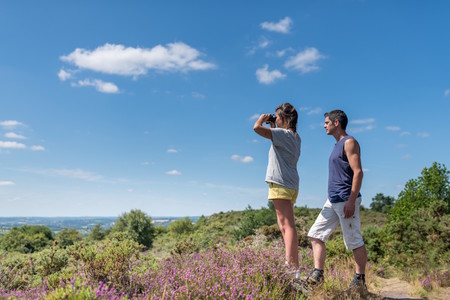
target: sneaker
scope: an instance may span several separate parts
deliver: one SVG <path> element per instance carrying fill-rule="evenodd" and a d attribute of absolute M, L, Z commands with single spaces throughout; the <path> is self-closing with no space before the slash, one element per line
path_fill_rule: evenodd
<path fill-rule="evenodd" d="M 324 282 L 324 278 L 323 271 L 324 270 L 314 269 L 309 275 L 306 280 L 308 283 L 309 284 L 313 286 L 316 285 L 322 284 Z"/>
<path fill-rule="evenodd" d="M 300 279 L 300 270 L 288 270 L 290 269 L 286 270 L 287 275 L 291 278 L 295 280 Z"/>
<path fill-rule="evenodd" d="M 365 279 L 365 275 L 363 274 L 357 274 L 355 273 L 353 278 L 351 282 L 350 283 L 349 288 L 357 287 L 361 287 L 366 288 Z"/>

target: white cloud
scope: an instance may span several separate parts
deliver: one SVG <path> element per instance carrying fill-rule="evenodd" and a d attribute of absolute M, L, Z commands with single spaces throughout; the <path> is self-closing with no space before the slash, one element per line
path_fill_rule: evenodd
<path fill-rule="evenodd" d="M 16 184 L 12 181 L 0 181 L 0 187 L 5 186 L 13 186 Z"/>
<path fill-rule="evenodd" d="M 402 159 L 407 160 L 413 159 L 411 158 L 413 157 L 409 154 L 405 154 L 402 158 Z"/>
<path fill-rule="evenodd" d="M 450 95 L 450 89 L 447 89 L 444 93 L 444 94 L 446 97 Z"/>
<path fill-rule="evenodd" d="M 366 131 L 369 131 L 375 128 L 376 127 L 372 125 L 369 125 L 362 127 L 351 128 L 350 127 L 349 132 L 354 133 L 358 133 Z"/>
<path fill-rule="evenodd" d="M 80 169 L 44 169 L 42 170 L 23 170 L 26 172 L 38 174 L 43 175 L 51 176 L 66 177 L 76 179 L 84 180 L 93 182 L 95 181 L 99 181 L 103 179 L 103 176 L 98 175 L 94 173 Z"/>
<path fill-rule="evenodd" d="M 0 122 L 0 126 L 3 126 L 1 127 L 12 129 L 19 126 L 23 126 L 24 124 L 20 122 L 13 120 L 8 120 Z"/>
<path fill-rule="evenodd" d="M 239 155 L 232 155 L 231 158 L 232 160 L 239 161 L 243 163 L 248 163 L 253 162 L 254 159 L 250 156 L 243 156 L 243 157 Z"/>
<path fill-rule="evenodd" d="M 270 45 L 271 41 L 265 37 L 261 37 L 255 46 L 251 47 L 251 48 L 248 53 L 249 55 L 253 55 L 260 49 L 264 49 L 268 47 Z"/>
<path fill-rule="evenodd" d="M 61 81 L 65 81 L 71 78 L 72 78 L 72 74 L 71 73 L 66 71 L 63 69 L 61 69 L 58 73 L 58 77 Z"/>
<path fill-rule="evenodd" d="M 282 56 L 286 55 L 287 52 L 289 52 L 293 51 L 293 49 L 289 47 L 289 48 L 284 49 L 282 50 L 278 50 L 276 53 L 277 56 L 280 57 L 284 57 Z"/>
<path fill-rule="evenodd" d="M 261 38 L 258 45 L 259 48 L 263 49 L 269 46 L 270 45 L 270 41 L 266 38 L 265 37 L 261 37 Z"/>
<path fill-rule="evenodd" d="M 322 59 L 326 57 L 320 53 L 316 48 L 308 48 L 300 52 L 296 55 L 289 58 L 284 64 L 285 68 L 290 69 L 298 70 L 302 73 L 307 73 L 318 70 L 317 62 Z"/>
<path fill-rule="evenodd" d="M 26 137 L 22 135 L 17 134 L 13 132 L 9 132 L 5 134 L 5 137 L 12 139 L 26 139 Z"/>
<path fill-rule="evenodd" d="M 13 149 L 25 149 L 26 147 L 26 145 L 22 143 L 13 142 L 9 141 L 0 141 L 0 148 Z"/>
<path fill-rule="evenodd" d="M 259 118 L 261 114 L 256 114 L 252 115 L 249 119 L 251 121 L 255 121 L 255 120 L 259 119 Z"/>
<path fill-rule="evenodd" d="M 350 124 L 355 125 L 362 125 L 364 126 L 355 127 L 351 127 L 349 130 L 349 132 L 356 133 L 364 132 L 365 131 L 369 131 L 375 128 L 376 127 L 372 124 L 376 121 L 375 120 L 374 118 L 368 118 L 366 119 L 358 119 L 350 121 Z"/>
<path fill-rule="evenodd" d="M 103 177 L 94 173 L 87 171 L 86 171 L 79 169 L 51 169 L 53 170 L 49 170 L 49 174 L 78 179 L 89 181 L 98 181 L 102 179 L 103 179 Z"/>
<path fill-rule="evenodd" d="M 323 128 L 324 124 L 323 122 L 321 123 L 317 123 L 311 124 L 309 125 L 310 129 L 315 130 L 317 128 Z"/>
<path fill-rule="evenodd" d="M 206 96 L 200 93 L 196 92 L 192 92 L 191 94 L 193 98 L 198 99 L 205 99 L 206 97 Z"/>
<path fill-rule="evenodd" d="M 404 148 L 408 146 L 405 144 L 398 144 L 397 143 L 396 148 Z"/>
<path fill-rule="evenodd" d="M 391 131 L 399 131 L 402 129 L 398 126 L 386 126 L 386 130 Z"/>
<path fill-rule="evenodd" d="M 136 76 L 145 75 L 149 70 L 166 71 L 182 71 L 180 72 L 214 69 L 215 65 L 200 59 L 201 53 L 197 50 L 181 42 L 167 44 L 166 46 L 158 45 L 152 48 L 140 48 L 126 47 L 122 45 L 106 44 L 91 51 L 86 49 L 78 48 L 68 55 L 59 57 L 63 61 L 74 65 L 81 69 L 85 69 L 102 73 L 126 76 Z"/>
<path fill-rule="evenodd" d="M 363 168 L 363 172 L 366 172 L 364 173 L 369 172 L 369 169 L 367 168 Z"/>
<path fill-rule="evenodd" d="M 169 149 L 168 148 L 167 153 L 176 153 L 179 152 L 175 149 Z"/>
<path fill-rule="evenodd" d="M 420 132 L 416 134 L 418 135 L 417 136 L 421 138 L 427 138 L 431 135 L 427 132 Z"/>
<path fill-rule="evenodd" d="M 293 23 L 293 22 L 290 17 L 286 17 L 282 19 L 277 23 L 269 22 L 264 22 L 260 24 L 262 29 L 266 29 L 266 30 L 275 32 L 284 33 L 289 33 L 291 27 Z"/>
<path fill-rule="evenodd" d="M 97 91 L 104 93 L 117 93 L 119 92 L 119 88 L 113 83 L 109 82 L 105 82 L 101 80 L 96 79 L 94 80 L 84 79 L 86 80 L 82 80 L 78 81 L 78 86 L 91 86 L 95 87 Z"/>
<path fill-rule="evenodd" d="M 166 173 L 167 175 L 180 176 L 181 174 L 182 173 L 176 170 L 170 170 L 172 171 L 167 171 Z"/>
<path fill-rule="evenodd" d="M 322 111 L 323 110 L 319 107 L 312 109 L 307 112 L 307 116 L 308 115 L 320 114 Z"/>
<path fill-rule="evenodd" d="M 400 133 L 400 136 L 410 136 L 411 134 L 411 133 L 407 131 L 404 131 Z"/>
<path fill-rule="evenodd" d="M 31 145 L 31 150 L 34 151 L 45 151 L 45 148 L 43 146 L 37 145 L 33 145 L 32 147 Z"/>
<path fill-rule="evenodd" d="M 359 125 L 362 124 L 368 124 L 376 122 L 374 118 L 368 118 L 366 119 L 358 119 L 350 121 L 350 124 L 355 124 Z"/>
<path fill-rule="evenodd" d="M 256 75 L 259 82 L 263 84 L 270 84 L 274 82 L 279 79 L 282 79 L 286 77 L 286 75 L 281 73 L 279 70 L 268 71 L 268 65 L 266 64 L 261 68 L 256 70 Z"/>

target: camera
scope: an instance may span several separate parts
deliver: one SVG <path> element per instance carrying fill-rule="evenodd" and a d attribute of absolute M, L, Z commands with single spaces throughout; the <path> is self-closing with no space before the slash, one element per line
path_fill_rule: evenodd
<path fill-rule="evenodd" d="M 271 122 L 275 123 L 276 119 L 276 115 L 274 114 L 270 114 L 269 118 L 266 122 L 266 124 L 269 124 Z"/>

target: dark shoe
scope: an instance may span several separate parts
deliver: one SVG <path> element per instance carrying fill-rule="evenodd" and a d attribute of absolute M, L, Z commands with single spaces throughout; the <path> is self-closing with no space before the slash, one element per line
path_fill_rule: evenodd
<path fill-rule="evenodd" d="M 351 282 L 350 283 L 349 288 L 357 287 L 361 287 L 366 289 L 365 279 L 365 275 L 363 274 L 354 274 L 354 276 Z"/>
<path fill-rule="evenodd" d="M 309 284 L 312 286 L 318 285 L 323 283 L 324 282 L 324 278 L 323 271 L 324 270 L 314 269 L 307 278 L 306 280 L 308 284 Z"/>

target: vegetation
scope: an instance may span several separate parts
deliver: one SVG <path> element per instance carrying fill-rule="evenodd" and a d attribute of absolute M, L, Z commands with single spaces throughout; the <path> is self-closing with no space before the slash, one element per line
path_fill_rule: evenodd
<path fill-rule="evenodd" d="M 253 209 L 249 207 L 244 211 L 221 212 L 208 217 L 201 216 L 195 224 L 188 218 L 178 220 L 165 227 L 152 225 L 151 217 L 138 209 L 122 214 L 109 232 L 98 225 L 93 228 L 88 236 L 83 238 L 77 231 L 70 229 L 61 230 L 55 235 L 46 227 L 28 225 L 14 228 L 0 237 L 0 299 L 25 299 L 34 298 L 57 299 L 111 299 L 222 298 L 303 299 L 293 287 L 284 265 L 284 252 L 274 210 L 269 204 L 269 208 Z M 396 200 L 379 192 L 373 199 L 369 209 L 360 210 L 363 233 L 370 260 L 367 272 L 369 289 L 374 286 L 374 278 L 398 272 L 406 279 L 419 284 L 423 296 L 432 291 L 450 285 L 449 261 L 450 255 L 449 172 L 444 165 L 434 163 L 431 167 L 425 168 L 417 179 L 410 179 Z M 314 292 L 315 298 L 352 297 L 342 295 L 353 273 L 352 252 L 346 250 L 338 229 L 327 244 L 326 280 L 323 289 Z M 303 273 L 307 273 L 313 265 L 310 245 L 306 234 L 320 210 L 303 207 L 294 207 L 300 248 L 300 266 Z"/>
<path fill-rule="evenodd" d="M 394 197 L 390 196 L 386 196 L 382 193 L 378 193 L 372 200 L 372 201 L 369 208 L 375 211 L 386 213 L 391 209 L 395 201 Z"/>
<path fill-rule="evenodd" d="M 140 210 L 132 210 L 128 213 L 125 213 L 121 215 L 115 224 L 110 230 L 114 233 L 123 233 L 131 239 L 147 248 L 147 249 L 151 247 L 153 242 L 154 236 L 154 230 L 151 217 L 146 214 Z"/>

